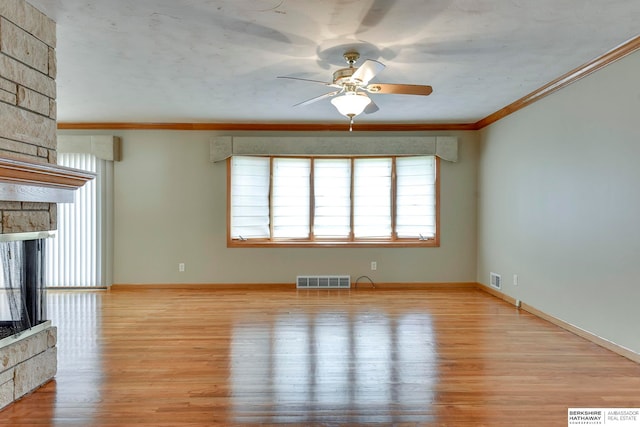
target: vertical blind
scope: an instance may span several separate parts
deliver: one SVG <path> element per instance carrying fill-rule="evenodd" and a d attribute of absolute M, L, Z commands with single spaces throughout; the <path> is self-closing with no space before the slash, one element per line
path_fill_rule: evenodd
<path fill-rule="evenodd" d="M 58 153 L 58 161 L 60 165 L 97 173 L 96 179 L 92 180 L 76 191 L 74 203 L 58 204 L 58 229 L 56 238 L 46 240 L 45 283 L 47 287 L 104 287 L 101 247 L 103 238 L 102 227 L 102 209 L 103 197 L 102 190 L 105 165 L 106 161 L 102 160 L 91 154 L 81 153 Z"/>

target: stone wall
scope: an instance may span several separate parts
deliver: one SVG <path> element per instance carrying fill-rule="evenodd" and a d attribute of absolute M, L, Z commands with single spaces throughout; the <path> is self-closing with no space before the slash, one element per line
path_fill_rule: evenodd
<path fill-rule="evenodd" d="M 56 42 L 55 23 L 24 0 L 0 0 L 0 157 L 30 162 L 57 163 L 56 150 L 56 63 L 55 48 Z M 56 329 L 47 322 L 48 327 L 34 335 L 7 339 L 16 341 L 0 349 L 0 409 L 54 378 L 57 368 Z M 0 230 L 1 234 L 53 230 L 57 228 L 57 207 L 55 203 L 34 202 L 27 199 L 0 200 Z M 14 185 L 9 181 L 0 183 L 3 187 Z"/>
<path fill-rule="evenodd" d="M 20 160 L 56 163 L 56 58 L 55 51 L 56 41 L 55 22 L 23 0 L 0 0 L 0 156 Z M 52 230 L 57 229 L 56 204 L 7 201 L 0 201 L 0 233 L 9 233 Z"/>
<path fill-rule="evenodd" d="M 31 392 L 47 382 L 56 375 L 57 367 L 57 328 L 52 326 L 48 321 L 43 330 L 22 339 L 18 338 L 8 338 L 2 341 L 8 340 L 12 342 L 0 347 L 0 409 Z"/>

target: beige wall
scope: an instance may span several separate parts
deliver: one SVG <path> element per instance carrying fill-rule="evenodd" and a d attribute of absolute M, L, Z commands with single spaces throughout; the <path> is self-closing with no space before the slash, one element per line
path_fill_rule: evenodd
<path fill-rule="evenodd" d="M 640 192 L 640 91 L 638 81 L 640 74 L 640 52 L 637 52 L 482 130 L 479 160 L 478 249 L 478 281 L 488 285 L 490 271 L 502 274 L 503 291 L 551 315 L 634 351 L 640 353 Z M 518 274 L 519 285 L 513 286 L 513 274 Z"/>
<path fill-rule="evenodd" d="M 210 163 L 209 158 L 209 143 L 215 132 L 177 131 L 104 131 L 122 137 L 122 161 L 115 163 L 115 229 L 114 284 L 192 283 L 294 283 L 297 274 L 342 274 L 357 277 L 367 275 L 377 282 L 475 282 L 476 263 L 475 194 L 477 134 L 471 132 L 454 134 L 460 136 L 460 159 L 458 163 L 441 162 L 441 248 L 397 248 L 389 249 L 367 248 L 226 248 L 226 163 Z M 378 261 L 378 271 L 370 271 L 370 261 Z M 186 263 L 186 272 L 178 272 L 179 262 Z M 67 134 L 79 134 L 83 132 L 63 132 Z"/>

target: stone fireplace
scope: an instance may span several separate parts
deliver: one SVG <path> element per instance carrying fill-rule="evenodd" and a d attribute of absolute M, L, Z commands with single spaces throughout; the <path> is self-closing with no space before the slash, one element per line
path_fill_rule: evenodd
<path fill-rule="evenodd" d="M 90 173 L 53 165 L 0 158 L 0 204 L 25 208 L 2 212 L 2 232 L 0 236 L 0 262 L 2 281 L 0 288 L 0 326 L 5 332 L 0 338 L 0 409 L 27 394 L 52 379 L 57 371 L 56 329 L 46 318 L 46 303 L 43 280 L 44 239 L 55 236 L 55 230 L 41 229 L 47 222 L 42 220 L 43 212 L 50 214 L 56 210 L 51 208 L 46 211 L 28 209 L 34 205 L 66 203 L 73 202 L 73 192 L 95 176 Z"/>
<path fill-rule="evenodd" d="M 0 292 L 0 324 L 9 330 L 5 337 L 0 336 L 0 409 L 51 380 L 57 370 L 56 330 L 46 318 L 46 300 L 40 274 L 42 254 L 41 239 L 54 235 L 57 227 L 57 203 L 73 203 L 75 190 L 94 178 L 93 174 L 58 166 L 56 144 L 56 23 L 24 0 L 1 0 L 0 5 L 0 258 L 3 271 Z"/>

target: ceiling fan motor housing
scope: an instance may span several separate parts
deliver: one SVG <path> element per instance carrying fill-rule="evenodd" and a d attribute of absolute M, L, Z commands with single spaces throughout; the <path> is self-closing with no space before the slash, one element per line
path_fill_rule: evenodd
<path fill-rule="evenodd" d="M 357 69 L 352 67 L 348 68 L 344 68 L 338 70 L 333 73 L 333 84 L 342 85 L 352 83 L 362 83 L 352 79 L 352 75 L 354 74 Z"/>
<path fill-rule="evenodd" d="M 345 60 L 349 65 L 349 67 L 337 70 L 333 74 L 333 84 L 344 85 L 350 84 L 351 85 L 360 85 L 364 82 L 352 78 L 353 74 L 358 70 L 354 66 L 356 62 L 360 56 L 358 52 L 354 51 L 347 51 L 343 56 Z"/>

